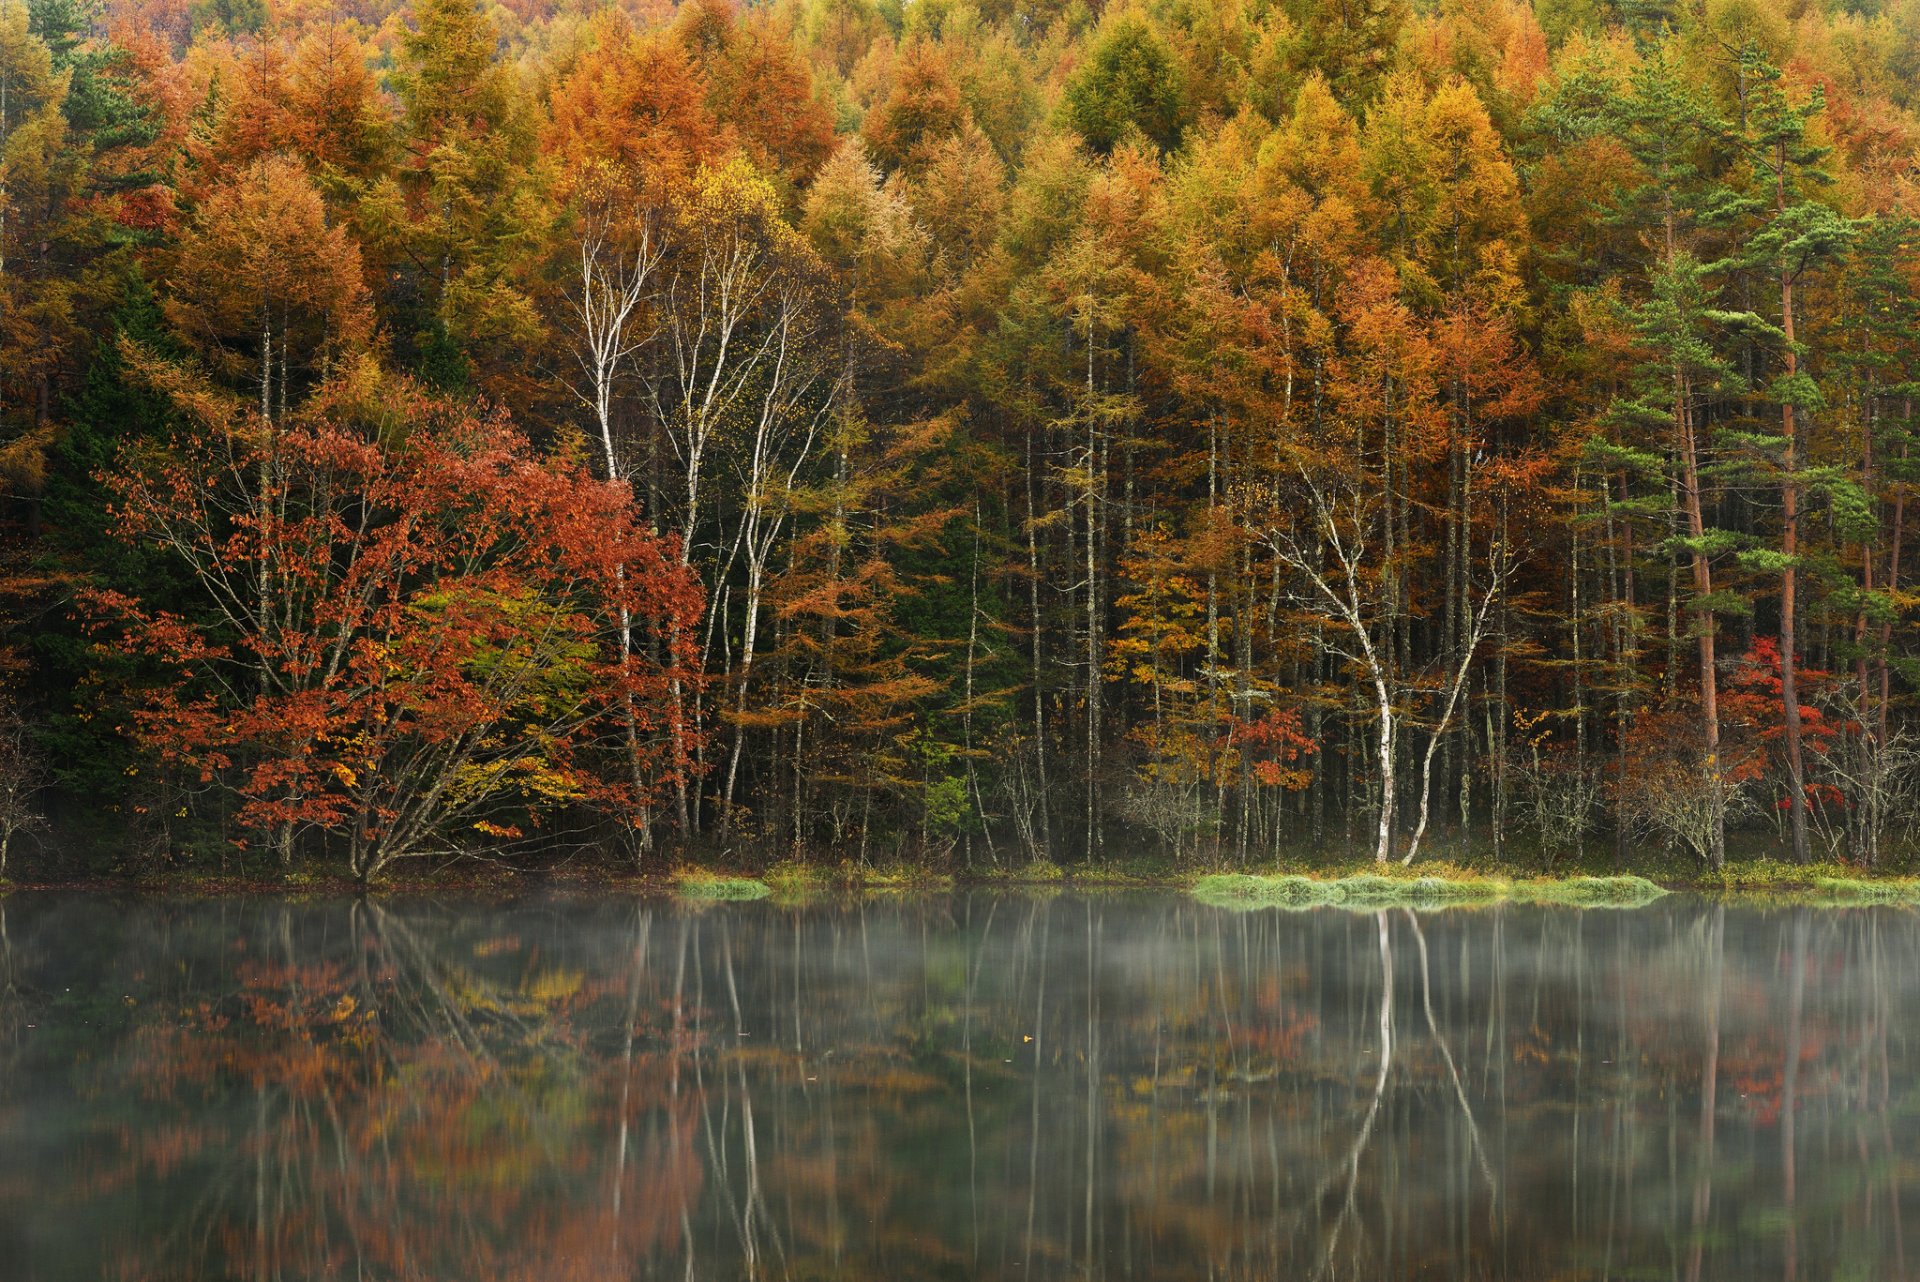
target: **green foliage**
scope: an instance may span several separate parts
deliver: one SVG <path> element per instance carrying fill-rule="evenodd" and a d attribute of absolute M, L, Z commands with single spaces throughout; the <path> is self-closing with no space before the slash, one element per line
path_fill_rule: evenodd
<path fill-rule="evenodd" d="M 194 0 L 189 6 L 189 15 L 195 36 L 203 36 L 239 38 L 256 34 L 267 24 L 267 11 L 263 0 Z"/>
<path fill-rule="evenodd" d="M 1068 83 L 1062 105 L 1064 122 L 1098 151 L 1110 151 L 1134 131 L 1168 152 L 1178 144 L 1184 124 L 1184 96 L 1179 69 L 1167 41 L 1143 14 L 1129 10 L 1104 25 L 1084 68 Z"/>

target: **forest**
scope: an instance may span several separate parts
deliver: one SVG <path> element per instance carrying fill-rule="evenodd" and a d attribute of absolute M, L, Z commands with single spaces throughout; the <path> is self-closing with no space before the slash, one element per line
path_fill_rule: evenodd
<path fill-rule="evenodd" d="M 1920 0 L 729 0 L 106 0 L 0 0 L 0 874 L 37 878 L 171 870 L 342 871 L 363 881 L 464 856 L 640 868 L 795 859 L 945 868 L 1478 859 L 1534 868 L 1661 859 L 1708 871 L 1757 857 L 1901 867 L 1920 845 L 1920 648 L 1907 531 L 1920 351 Z"/>

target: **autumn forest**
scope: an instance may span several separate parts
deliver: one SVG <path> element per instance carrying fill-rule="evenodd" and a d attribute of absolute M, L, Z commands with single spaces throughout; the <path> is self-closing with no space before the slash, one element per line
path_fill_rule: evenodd
<path fill-rule="evenodd" d="M 178 870 L 337 871 L 364 880 L 459 854 L 647 868 L 789 859 L 982 869 L 1143 859 L 1219 868 L 1304 859 L 1720 867 L 1758 857 L 1899 867 L 1920 847 L 1920 651 L 1909 513 L 1920 379 L 1920 0 L 768 0 L 414 0 L 0 0 L 0 877 Z"/>

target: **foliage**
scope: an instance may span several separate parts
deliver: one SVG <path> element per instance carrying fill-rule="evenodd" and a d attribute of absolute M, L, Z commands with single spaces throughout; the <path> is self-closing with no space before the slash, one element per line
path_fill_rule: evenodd
<path fill-rule="evenodd" d="M 1272 867 L 1291 849 L 1394 866 L 1490 843 L 1497 863 L 1659 862 L 1663 846 L 1724 877 L 1729 851 L 1896 866 L 1920 840 L 1911 500 L 1920 475 L 1920 202 L 1912 178 L 1916 28 L 1902 12 L 1753 0 L 1694 13 L 1646 3 L 948 5 L 698 0 L 613 9 L 422 0 L 324 14 L 300 4 L 29 1 L 0 13 L 0 665 L 51 787 L 38 809 L 143 867 L 245 849 L 383 864 L 386 850 L 556 855 L 591 831 L 633 859 L 833 859 L 858 868 Z"/>
<path fill-rule="evenodd" d="M 132 730 L 164 762 L 235 794 L 238 824 L 290 858 L 304 830 L 341 839 L 355 876 L 374 878 L 400 857 L 518 838 L 554 806 L 587 802 L 634 814 L 650 797 L 596 773 L 591 761 L 617 713 L 635 709 L 654 745 L 648 787 L 659 788 L 677 769 L 665 693 L 679 668 L 608 650 L 607 633 L 619 616 L 635 616 L 670 645 L 693 627 L 698 591 L 674 565 L 671 544 L 636 529 L 622 493 L 536 454 L 504 415 L 473 413 L 396 386 L 375 416 L 325 400 L 277 426 L 201 401 L 168 446 L 135 454 L 115 481 L 119 538 L 161 546 L 181 563 L 198 592 L 192 615 L 152 609 L 127 592 L 96 590 L 85 599 L 107 643 L 144 655 L 155 667 Z"/>

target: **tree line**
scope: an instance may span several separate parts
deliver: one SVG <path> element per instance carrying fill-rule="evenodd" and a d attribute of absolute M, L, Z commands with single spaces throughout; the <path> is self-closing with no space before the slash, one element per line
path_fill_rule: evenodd
<path fill-rule="evenodd" d="M 599 847 L 644 864 L 689 857 L 1068 863 L 1142 852 L 1243 865 L 1302 853 L 1401 861 L 1464 849 L 1547 864 L 1665 846 L 1716 870 L 1734 849 L 1878 863 L 1906 858 L 1920 823 L 1906 534 L 1920 334 L 1920 5 L 1910 0 L 1227 0 L 1109 3 L 820 0 L 544 5 L 10 0 L 0 16 L 0 468 L 5 479 L 0 837 L 46 868 L 330 864 L 373 878 L 408 856 Z"/>

